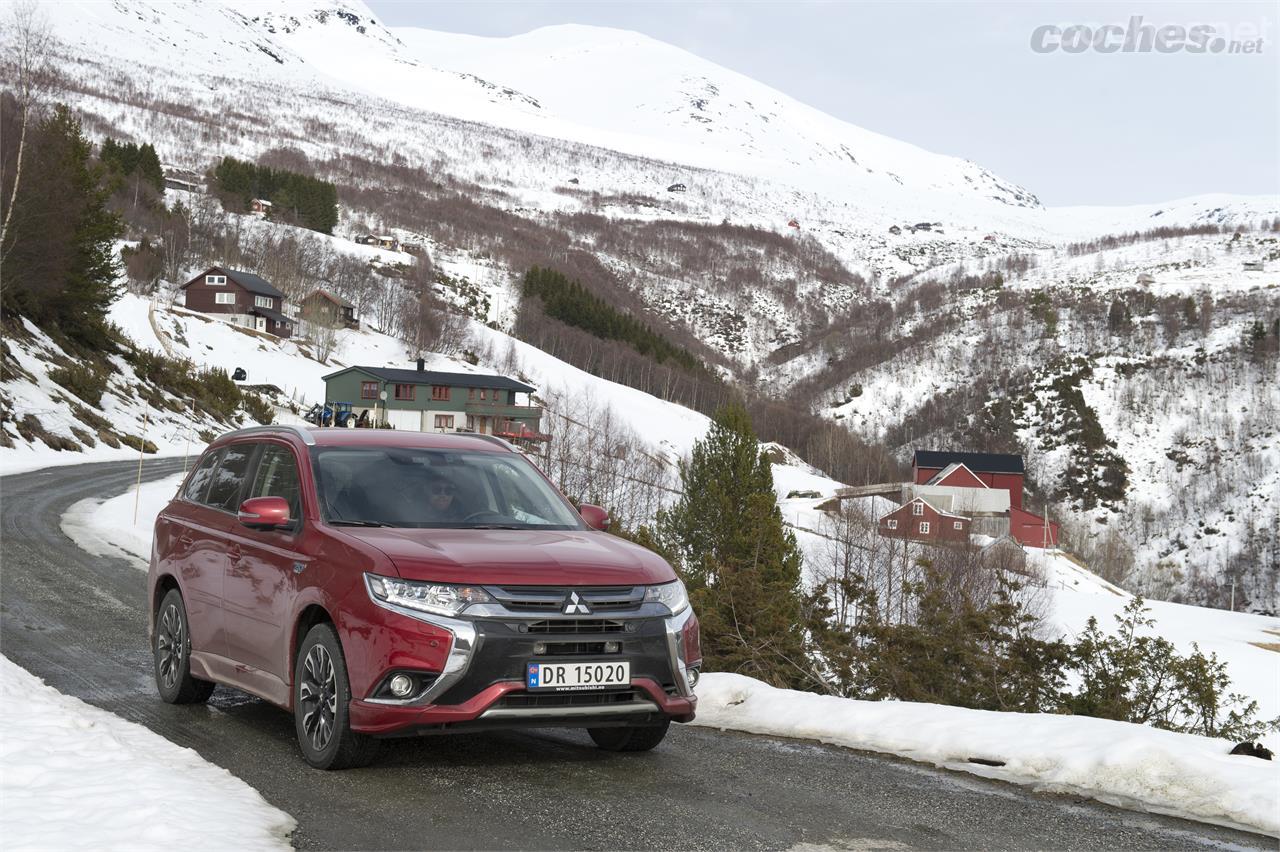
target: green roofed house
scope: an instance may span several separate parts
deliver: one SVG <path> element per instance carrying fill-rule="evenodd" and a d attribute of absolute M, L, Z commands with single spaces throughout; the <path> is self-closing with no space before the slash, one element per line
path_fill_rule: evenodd
<path fill-rule="evenodd" d="M 397 429 L 420 431 L 467 432 L 496 435 L 510 440 L 544 442 L 549 439 L 539 431 L 542 408 L 531 403 L 532 386 L 503 376 L 425 370 L 420 358 L 416 369 L 352 366 L 324 376 L 326 404 L 351 403 L 356 416 L 365 422 L 386 423 Z"/>

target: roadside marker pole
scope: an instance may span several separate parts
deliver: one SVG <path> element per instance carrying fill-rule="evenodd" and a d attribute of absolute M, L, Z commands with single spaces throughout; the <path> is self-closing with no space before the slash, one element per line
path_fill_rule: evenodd
<path fill-rule="evenodd" d="M 184 432 L 185 436 L 184 445 L 183 468 L 184 476 L 187 470 L 189 451 L 190 435 L 192 427 L 192 421 L 195 415 L 195 397 L 186 398 L 189 403 L 189 417 Z"/>
<path fill-rule="evenodd" d="M 149 415 L 149 404 L 144 410 L 144 418 L 139 453 L 140 451 L 137 479 L 135 490 L 135 509 L 133 523 L 136 526 L 138 518 L 140 499 L 140 492 L 141 478 L 145 453 L 146 434 Z"/>

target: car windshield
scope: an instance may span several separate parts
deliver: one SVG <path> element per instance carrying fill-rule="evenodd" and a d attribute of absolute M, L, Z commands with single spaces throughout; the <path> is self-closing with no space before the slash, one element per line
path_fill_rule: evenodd
<path fill-rule="evenodd" d="M 527 460 L 515 453 L 459 452 L 432 448 L 316 448 L 314 452 L 318 492 L 325 520 L 334 525 L 469 529 L 582 529 L 582 522 L 569 504 L 541 477 Z"/>

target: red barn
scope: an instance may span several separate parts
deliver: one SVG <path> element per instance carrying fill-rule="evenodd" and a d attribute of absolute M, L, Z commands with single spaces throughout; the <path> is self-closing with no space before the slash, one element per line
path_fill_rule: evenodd
<path fill-rule="evenodd" d="M 922 498 L 916 498 L 887 513 L 878 520 L 880 536 L 908 539 L 931 543 L 968 542 L 971 521 L 968 517 L 939 510 Z"/>
<path fill-rule="evenodd" d="M 1010 525 L 1010 535 L 1022 545 L 1034 547 L 1057 547 L 1059 542 L 1059 525 L 1034 514 L 1018 508 L 1011 508 L 1009 513 Z"/>
<path fill-rule="evenodd" d="M 962 452 L 928 451 L 920 450 L 915 452 L 913 459 L 913 472 L 915 485 L 931 484 L 966 485 L 962 480 L 973 477 L 989 488 L 1009 491 L 1010 506 L 1021 510 L 1025 471 L 1021 455 Z M 935 481 L 943 477 L 957 480 L 944 483 Z"/>

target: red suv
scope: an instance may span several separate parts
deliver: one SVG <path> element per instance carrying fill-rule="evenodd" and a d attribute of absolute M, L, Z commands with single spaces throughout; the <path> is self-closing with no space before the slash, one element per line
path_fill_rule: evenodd
<path fill-rule="evenodd" d="M 691 721 L 701 657 L 698 626 L 682 585 L 667 562 L 648 550 L 606 533 L 609 518 L 598 506 L 573 507 L 525 457 L 501 439 L 484 436 L 287 427 L 248 428 L 225 435 L 210 446 L 157 520 L 148 581 L 154 672 L 160 696 L 169 703 L 203 702 L 218 683 L 250 692 L 293 712 L 301 750 L 309 764 L 326 770 L 366 764 L 374 757 L 379 738 L 524 726 L 584 726 L 599 747 L 617 751 L 650 750 L 663 739 L 671 721 Z"/>

